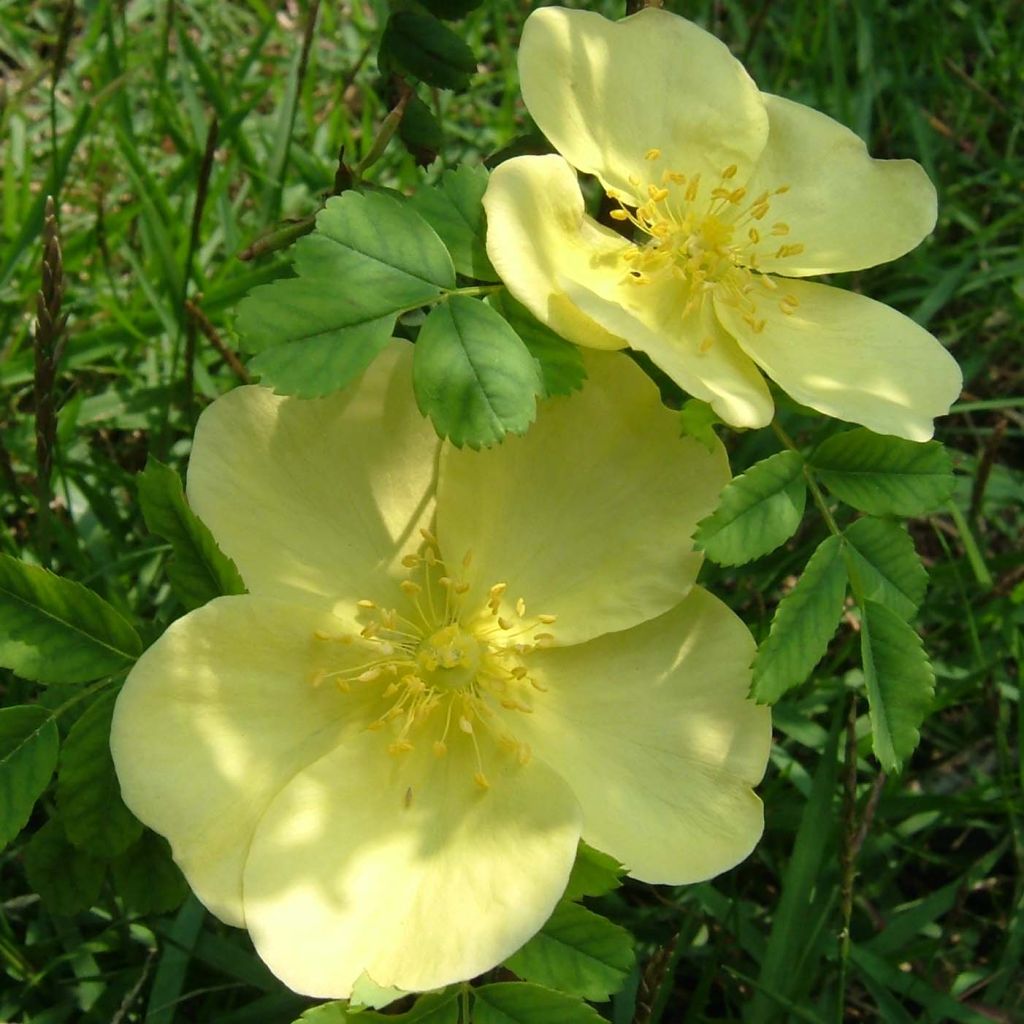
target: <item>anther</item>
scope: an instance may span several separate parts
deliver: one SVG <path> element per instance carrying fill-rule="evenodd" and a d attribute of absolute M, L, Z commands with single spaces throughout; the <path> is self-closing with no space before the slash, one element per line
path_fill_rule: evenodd
<path fill-rule="evenodd" d="M 620 221 L 627 221 L 629 217 L 628 213 L 623 209 L 613 209 L 609 215 L 613 220 Z"/>
<path fill-rule="evenodd" d="M 777 222 L 772 225 L 771 232 L 774 236 L 787 236 L 790 230 L 789 225 L 783 222 Z"/>
<path fill-rule="evenodd" d="M 516 613 L 521 617 L 525 615 L 526 609 L 526 604 L 524 598 L 520 597 L 516 600 L 515 607 Z"/>
<path fill-rule="evenodd" d="M 735 176 L 738 170 L 737 165 L 733 164 L 725 168 L 722 172 L 721 177 L 726 180 L 730 179 Z"/>
<path fill-rule="evenodd" d="M 552 624 L 557 620 L 557 616 L 552 614 L 541 614 L 537 616 L 537 617 L 540 622 L 544 624 Z"/>
<path fill-rule="evenodd" d="M 403 580 L 400 584 L 400 589 L 407 595 L 411 597 L 417 597 L 421 592 L 423 587 L 411 580 Z"/>
<path fill-rule="evenodd" d="M 465 716 L 460 716 L 458 722 L 460 730 L 469 735 L 473 735 L 473 726 L 471 721 Z"/>
<path fill-rule="evenodd" d="M 404 556 L 401 560 L 401 564 L 407 568 L 414 568 L 419 566 L 421 559 L 418 555 L 414 554 Z"/>
<path fill-rule="evenodd" d="M 474 780 L 479 787 L 484 790 L 488 790 L 490 788 L 490 784 L 483 772 L 477 771 L 474 775 Z"/>
<path fill-rule="evenodd" d="M 367 599 L 361 599 L 356 602 L 357 606 L 364 609 L 376 609 L 378 605 L 374 601 Z"/>
<path fill-rule="evenodd" d="M 661 151 L 657 148 L 650 148 L 645 154 L 645 160 L 650 161 L 656 161 L 661 155 Z"/>
<path fill-rule="evenodd" d="M 444 756 L 447 752 L 447 746 L 445 742 L 441 740 L 435 740 L 432 747 L 435 757 L 440 758 Z"/>
<path fill-rule="evenodd" d="M 656 186 L 652 184 L 648 186 L 648 195 L 651 201 L 657 203 L 665 199 L 669 194 L 668 189 Z"/>

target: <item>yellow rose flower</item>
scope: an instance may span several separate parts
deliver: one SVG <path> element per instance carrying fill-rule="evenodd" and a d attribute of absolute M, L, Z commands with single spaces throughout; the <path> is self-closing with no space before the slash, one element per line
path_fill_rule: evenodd
<path fill-rule="evenodd" d="M 760 91 L 725 45 L 692 23 L 663 10 L 647 9 L 616 23 L 592 12 L 543 7 L 527 18 L 518 56 L 522 91 L 528 111 L 562 156 L 519 157 L 494 170 L 484 201 L 488 219 L 487 252 L 510 292 L 553 329 L 579 345 L 600 348 L 630 347 L 644 352 L 677 383 L 735 426 L 756 427 L 769 423 L 774 407 L 761 370 L 801 404 L 879 431 L 920 441 L 932 437 L 934 417 L 945 413 L 960 391 L 961 375 L 955 361 L 934 337 L 901 313 L 859 294 L 800 280 L 811 275 L 856 270 L 892 260 L 913 248 L 934 228 L 936 191 L 914 160 L 873 160 L 856 134 L 809 107 Z M 618 205 L 611 216 L 633 226 L 633 242 L 587 217 L 574 168 L 596 176 Z"/>
<path fill-rule="evenodd" d="M 377 984 L 419 991 L 474 976 L 507 958 L 542 926 L 564 889 L 580 837 L 624 862 L 633 876 L 653 882 L 688 883 L 722 872 L 747 856 L 762 832 L 762 807 L 752 790 L 765 769 L 770 739 L 770 712 L 747 701 L 753 638 L 727 607 L 693 584 L 700 560 L 688 539 L 728 478 L 726 457 L 678 436 L 677 423 L 644 373 L 620 354 L 594 354 L 582 393 L 546 401 L 531 432 L 482 453 L 442 445 L 416 409 L 411 387 L 411 346 L 397 342 L 348 390 L 320 400 L 284 399 L 261 387 L 242 387 L 216 401 L 199 420 L 188 476 L 189 500 L 239 568 L 250 593 L 220 598 L 174 622 L 134 667 L 118 698 L 110 742 L 125 801 L 142 820 L 165 837 L 197 896 L 219 919 L 248 929 L 262 959 L 292 989 L 318 997 L 346 997 L 364 971 Z"/>

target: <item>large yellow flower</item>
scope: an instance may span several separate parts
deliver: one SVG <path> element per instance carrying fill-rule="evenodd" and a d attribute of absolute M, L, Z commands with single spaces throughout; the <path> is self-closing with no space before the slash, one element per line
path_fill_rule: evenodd
<path fill-rule="evenodd" d="M 909 160 L 873 160 L 854 133 L 811 108 L 760 91 L 725 45 L 695 25 L 663 10 L 647 9 L 616 23 L 590 12 L 543 7 L 526 21 L 519 57 L 523 98 L 538 125 L 562 155 L 510 159 L 494 171 L 484 200 L 488 221 L 487 253 L 509 290 L 539 318 L 571 341 L 595 348 L 631 347 L 644 352 L 686 391 L 709 402 L 723 419 L 737 426 L 758 427 L 770 421 L 774 406 L 760 370 L 803 404 L 883 433 L 924 441 L 960 391 L 961 377 L 955 361 L 929 333 L 895 310 L 858 294 L 800 280 L 811 275 L 860 269 L 891 260 L 914 248 L 935 226 L 936 192 L 919 164 Z M 595 175 L 618 205 L 612 216 L 633 226 L 632 243 L 588 217 L 573 168 Z"/>
<path fill-rule="evenodd" d="M 679 438 L 676 422 L 643 372 L 620 354 L 595 354 L 583 392 L 544 403 L 529 434 L 482 453 L 441 445 L 417 411 L 411 389 L 411 347 L 397 342 L 348 390 L 320 400 L 285 399 L 257 386 L 238 389 L 211 405 L 199 422 L 188 477 L 189 499 L 241 571 L 250 594 L 220 598 L 176 621 L 136 664 L 119 696 L 112 731 L 113 754 L 126 803 L 142 820 L 169 839 L 176 859 L 201 901 L 222 920 L 248 929 L 262 958 L 287 985 L 310 995 L 345 997 L 363 971 L 378 984 L 418 991 L 476 975 L 506 958 L 540 928 L 563 892 L 580 837 L 619 858 L 640 880 L 681 883 L 707 878 L 746 858 L 762 832 L 762 808 L 751 788 L 763 774 L 769 746 L 769 712 L 746 701 L 753 642 L 728 608 L 692 583 L 700 561 L 688 538 L 729 476 L 724 453 Z"/>

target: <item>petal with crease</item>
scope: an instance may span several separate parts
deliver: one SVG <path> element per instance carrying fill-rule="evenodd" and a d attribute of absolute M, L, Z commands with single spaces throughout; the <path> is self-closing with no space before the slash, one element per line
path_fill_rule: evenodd
<path fill-rule="evenodd" d="M 723 43 L 693 23 L 653 7 L 614 23 L 593 12 L 549 7 L 536 10 L 526 21 L 519 53 L 519 70 L 524 103 L 543 133 L 575 168 L 595 175 L 622 198 L 647 199 L 637 187 L 658 179 L 663 168 L 713 180 L 732 164 L 747 178 L 767 139 L 767 118 L 758 88 Z M 662 151 L 661 159 L 653 164 L 644 157 L 652 148 Z"/>
<path fill-rule="evenodd" d="M 531 656 L 531 671 L 547 689 L 535 701 L 533 715 L 509 717 L 509 726 L 565 779 L 583 808 L 583 839 L 620 860 L 634 877 L 651 882 L 682 884 L 709 878 L 737 864 L 751 852 L 763 829 L 762 807 L 752 788 L 760 779 L 767 764 L 771 735 L 769 710 L 746 699 L 755 642 L 739 619 L 722 603 L 699 587 L 663 616 L 616 635 L 601 637 L 583 645 L 537 652 Z"/>
<path fill-rule="evenodd" d="M 250 595 L 219 598 L 174 622 L 136 663 L 117 699 L 111 734 L 111 748 L 124 801 L 141 821 L 170 840 L 174 857 L 199 899 L 222 920 L 242 926 L 242 871 L 254 828 L 274 795 L 296 774 L 370 719 L 361 702 L 327 684 L 315 688 L 310 679 L 319 666 L 323 643 L 313 636 L 317 628 L 336 636 L 351 627 L 334 616 Z M 345 658 L 344 647 L 335 656 Z"/>
<path fill-rule="evenodd" d="M 377 734 L 364 733 L 354 742 L 334 751 L 300 774 L 280 792 L 260 822 L 244 873 L 245 918 L 258 952 L 275 974 L 295 991 L 319 997 L 346 997 L 363 971 L 378 985 L 416 992 L 470 978 L 497 965 L 540 929 L 563 892 L 575 856 L 580 826 L 578 805 L 564 783 L 539 761 L 522 766 L 504 754 L 486 763 L 490 788 L 484 791 L 473 781 L 474 760 L 465 742 L 438 760 L 427 747 L 396 758 L 387 755 Z"/>
<path fill-rule="evenodd" d="M 742 349 L 794 399 L 823 413 L 866 426 L 877 432 L 924 442 L 933 436 L 933 418 L 946 414 L 960 392 L 963 378 L 955 360 L 939 341 L 912 320 L 888 306 L 853 292 L 797 280 L 776 279 L 779 289 L 751 294 L 756 303 L 756 317 L 765 323 L 759 334 L 751 330 L 738 307 L 716 298 L 715 310 L 724 327 L 733 334 Z M 779 307 L 790 295 L 798 304 L 788 314 Z"/>
<path fill-rule="evenodd" d="M 678 417 L 662 405 L 656 386 L 629 358 L 615 353 L 593 353 L 587 361 L 589 379 L 579 394 L 546 400 L 534 425 L 524 437 L 512 437 L 483 457 L 469 451 L 446 448 L 442 457 L 438 498 L 437 532 L 446 558 L 456 560 L 472 552 L 467 609 L 482 605 L 492 584 L 507 582 L 506 601 L 524 597 L 528 612 L 557 615 L 554 631 L 561 643 L 575 643 L 606 632 L 623 629 L 662 613 L 680 600 L 692 585 L 701 561 L 690 540 L 697 522 L 711 511 L 729 476 L 724 448 L 709 452 L 698 442 L 680 437 Z"/>
<path fill-rule="evenodd" d="M 764 98 L 770 121 L 768 143 L 746 190 L 753 196 L 785 186 L 789 191 L 772 197 L 764 225 L 785 224 L 790 229 L 785 237 L 773 238 L 774 243 L 799 244 L 804 250 L 798 254 L 781 257 L 759 253 L 757 267 L 766 272 L 798 277 L 860 269 L 893 260 L 917 246 L 933 229 L 936 218 L 936 192 L 924 169 L 912 159 L 888 160 L 870 158 L 863 141 L 845 126 L 811 107 L 768 94 Z"/>
<path fill-rule="evenodd" d="M 429 524 L 438 440 L 430 424 L 418 412 L 412 394 L 410 345 L 396 342 L 382 353 L 357 383 L 328 397 L 310 400 L 288 399 L 259 386 L 238 388 L 211 405 L 200 418 L 188 471 L 189 502 L 237 566 L 250 592 L 292 600 L 331 604 L 340 595 L 354 600 L 378 593 L 390 569 L 421 541 L 416 528 Z"/>

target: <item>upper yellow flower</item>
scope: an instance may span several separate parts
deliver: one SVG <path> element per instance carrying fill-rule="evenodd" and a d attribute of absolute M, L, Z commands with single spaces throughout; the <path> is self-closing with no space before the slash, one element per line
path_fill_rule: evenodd
<path fill-rule="evenodd" d="M 912 249 L 934 228 L 936 193 L 921 167 L 911 160 L 873 160 L 856 134 L 811 108 L 760 91 L 725 45 L 695 25 L 663 10 L 647 9 L 616 23 L 590 12 L 543 7 L 526 21 L 518 58 L 523 98 L 539 127 L 563 156 L 521 157 L 504 162 L 493 172 L 484 201 L 488 219 L 487 254 L 511 292 L 541 320 L 576 344 L 599 348 L 631 347 L 644 352 L 685 390 L 709 403 L 724 420 L 738 426 L 759 427 L 770 421 L 774 407 L 759 367 L 800 403 L 884 433 L 925 441 L 959 392 L 962 378 L 954 360 L 928 332 L 886 305 L 853 293 L 799 280 L 810 275 L 855 270 L 891 260 Z M 573 168 L 596 175 L 618 207 L 611 216 L 633 226 L 633 242 L 588 217 Z"/>
<path fill-rule="evenodd" d="M 443 446 L 416 410 L 411 387 L 411 346 L 396 343 L 348 390 L 320 400 L 285 399 L 257 386 L 238 389 L 214 403 L 200 419 L 189 469 L 189 499 L 241 571 L 250 593 L 216 600 L 176 621 L 134 667 L 118 699 L 111 745 L 125 800 L 138 817 L 164 836 L 198 897 L 218 918 L 249 929 L 259 954 L 287 985 L 310 995 L 345 997 L 363 971 L 377 984 L 418 991 L 473 976 L 504 960 L 541 927 L 564 889 L 580 837 L 620 859 L 637 878 L 674 884 L 707 878 L 744 859 L 762 833 L 762 809 L 752 790 L 765 768 L 770 738 L 769 712 L 746 701 L 754 642 L 726 606 L 693 584 L 700 560 L 688 538 L 729 477 L 724 453 L 679 438 L 675 419 L 641 371 L 622 355 L 594 354 L 582 393 L 545 402 L 529 434 L 480 453 Z"/>

